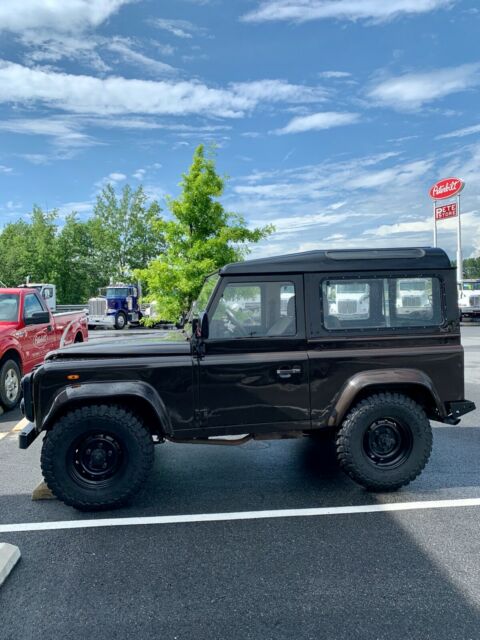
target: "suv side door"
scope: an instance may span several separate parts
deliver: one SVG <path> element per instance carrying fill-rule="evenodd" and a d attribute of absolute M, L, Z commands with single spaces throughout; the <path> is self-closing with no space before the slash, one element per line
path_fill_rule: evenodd
<path fill-rule="evenodd" d="M 209 307 L 210 333 L 205 343 L 205 354 L 197 360 L 198 385 L 197 424 L 217 434 L 277 431 L 310 427 L 310 406 L 308 358 L 306 354 L 303 276 L 282 274 L 277 276 L 232 276 L 223 278 Z"/>

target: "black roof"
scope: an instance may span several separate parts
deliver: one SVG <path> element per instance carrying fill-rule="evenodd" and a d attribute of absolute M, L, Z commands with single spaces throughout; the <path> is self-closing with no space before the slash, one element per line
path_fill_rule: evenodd
<path fill-rule="evenodd" d="M 444 250 L 438 248 L 424 247 L 418 248 L 355 249 L 339 250 L 319 250 L 251 260 L 226 265 L 220 271 L 221 275 L 262 274 L 269 274 L 303 272 L 326 272 L 396 270 L 406 271 L 411 270 L 419 271 L 427 269 L 447 269 L 452 267 L 450 261 Z"/>

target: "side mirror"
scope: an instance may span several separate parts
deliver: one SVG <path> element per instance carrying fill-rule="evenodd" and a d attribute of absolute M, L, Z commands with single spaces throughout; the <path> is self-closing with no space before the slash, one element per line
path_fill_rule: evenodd
<path fill-rule="evenodd" d="M 192 321 L 192 336 L 198 340 L 203 339 L 208 339 L 209 333 L 209 325 L 208 314 L 205 312 L 200 315 L 200 318 L 194 318 Z"/>
<path fill-rule="evenodd" d="M 25 325 L 29 325 L 46 324 L 50 323 L 50 313 L 43 311 L 33 313 L 30 317 L 24 319 Z"/>

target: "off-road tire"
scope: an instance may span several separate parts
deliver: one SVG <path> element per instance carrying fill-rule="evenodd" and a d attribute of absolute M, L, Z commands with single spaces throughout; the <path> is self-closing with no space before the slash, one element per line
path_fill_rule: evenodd
<path fill-rule="evenodd" d="M 127 320 L 125 313 L 121 312 L 116 315 L 115 319 L 115 323 L 114 325 L 116 330 L 122 330 L 126 328 L 128 323 Z"/>
<path fill-rule="evenodd" d="M 18 365 L 15 360 L 9 359 L 2 364 L 0 368 L 0 404 L 7 410 L 13 409 L 19 402 L 21 395 L 21 373 Z M 16 392 L 14 396 L 12 396 L 14 389 L 11 385 L 16 381 Z"/>
<path fill-rule="evenodd" d="M 41 467 L 45 481 L 54 495 L 66 504 L 82 511 L 116 508 L 126 504 L 143 486 L 152 467 L 154 459 L 154 446 L 151 434 L 139 418 L 127 409 L 117 405 L 92 405 L 78 408 L 61 417 L 47 434 L 43 442 L 41 457 Z M 112 476 L 103 481 L 92 480 L 81 475 L 86 474 L 84 460 L 89 450 L 84 448 L 90 442 L 102 437 L 117 444 L 121 452 L 118 456 L 118 468 L 112 472 Z M 87 457 L 90 464 L 92 459 Z"/>
<path fill-rule="evenodd" d="M 396 393 L 380 393 L 366 398 L 358 403 L 349 413 L 343 422 L 336 439 L 337 456 L 341 467 L 354 481 L 371 491 L 394 491 L 414 480 L 424 468 L 430 456 L 432 445 L 432 430 L 428 419 L 423 409 L 409 397 Z M 405 431 L 409 446 L 405 450 L 404 459 L 399 458 L 398 463 L 383 467 L 369 457 L 372 453 L 366 441 L 371 428 L 383 420 L 399 421 Z"/>

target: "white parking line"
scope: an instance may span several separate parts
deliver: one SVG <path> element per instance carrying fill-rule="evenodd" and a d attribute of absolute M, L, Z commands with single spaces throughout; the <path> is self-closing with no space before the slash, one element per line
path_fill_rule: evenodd
<path fill-rule="evenodd" d="M 216 513 L 143 517 L 120 518 L 45 522 L 36 522 L 0 525 L 0 533 L 28 532 L 58 530 L 149 525 L 231 521 L 284 518 L 339 515 L 369 513 L 378 513 L 402 511 L 480 506 L 480 498 L 459 499 L 396 503 L 318 508 L 294 509 L 282 509 L 278 510 Z"/>
<path fill-rule="evenodd" d="M 29 423 L 28 419 L 24 418 L 18 422 L 13 428 L 11 431 L 13 432 L 17 432 L 22 431 L 24 427 L 26 427 Z"/>

